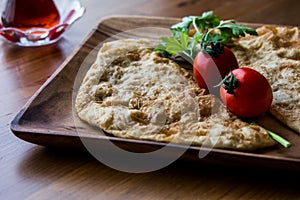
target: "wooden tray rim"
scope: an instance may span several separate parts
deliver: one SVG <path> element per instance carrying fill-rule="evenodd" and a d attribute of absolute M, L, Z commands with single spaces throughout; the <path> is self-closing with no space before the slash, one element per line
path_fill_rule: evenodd
<path fill-rule="evenodd" d="M 76 134 L 70 135 L 64 135 L 64 132 L 51 132 L 51 130 L 47 130 L 43 132 L 39 129 L 31 128 L 29 129 L 19 124 L 20 121 L 23 115 L 27 112 L 29 107 L 33 102 L 48 85 L 52 83 L 53 79 L 61 73 L 61 72 L 73 58 L 77 53 L 79 53 L 83 45 L 91 38 L 93 34 L 97 29 L 97 27 L 107 20 L 122 18 L 131 18 L 129 19 L 138 18 L 147 19 L 156 20 L 154 19 L 161 20 L 166 19 L 170 20 L 179 21 L 181 18 L 163 17 L 148 16 L 130 15 L 112 15 L 101 19 L 98 24 L 97 24 L 83 41 L 53 73 L 37 91 L 33 94 L 16 115 L 13 119 L 10 124 L 10 129 L 14 135 L 23 140 L 40 145 L 44 145 L 37 142 L 33 142 L 28 140 L 23 137 L 24 134 L 30 134 L 49 135 L 55 137 L 68 137 L 73 139 L 77 139 L 80 137 Z M 205 151 L 209 149 L 212 153 L 222 154 L 245 157 L 262 159 L 264 160 L 289 162 L 290 163 L 300 163 L 300 158 L 283 157 L 271 155 L 261 154 L 257 154 L 252 152 L 248 152 L 228 149 L 217 149 L 215 148 L 211 149 L 203 147 L 195 146 L 189 146 L 188 150 L 195 150 L 199 152 L 200 148 Z M 125 142 L 142 144 L 159 146 L 163 146 L 167 143 L 160 142 L 133 139 L 119 138 L 115 137 L 105 136 L 111 140 L 119 142 Z M 253 23 L 245 22 L 237 22 L 239 23 L 249 25 L 256 27 L 264 25 L 274 25 L 272 24 Z M 176 148 L 182 148 L 187 146 L 178 144 L 170 144 Z M 103 139 L 103 136 L 92 136 L 92 135 L 88 138 L 95 139 Z M 281 26 L 287 26 L 286 24 Z"/>

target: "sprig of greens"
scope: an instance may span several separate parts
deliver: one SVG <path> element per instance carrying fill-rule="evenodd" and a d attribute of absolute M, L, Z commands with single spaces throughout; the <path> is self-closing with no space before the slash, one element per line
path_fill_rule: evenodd
<path fill-rule="evenodd" d="M 170 27 L 171 33 L 171 37 L 161 37 L 162 42 L 155 48 L 155 51 L 161 53 L 161 55 L 165 57 L 169 57 L 179 55 L 186 59 L 190 62 L 194 62 L 193 61 L 199 48 L 205 49 L 206 47 L 218 42 L 224 45 L 229 42 L 232 38 L 236 38 L 243 37 L 247 34 L 252 35 L 258 35 L 255 29 L 245 26 L 241 24 L 236 24 L 235 20 L 222 20 L 217 16 L 213 14 L 213 11 L 203 12 L 202 16 L 190 16 L 182 18 L 182 21 Z M 189 34 L 192 29 L 196 32 L 192 35 Z"/>
<path fill-rule="evenodd" d="M 184 32 L 187 34 L 188 34 L 191 23 L 197 31 L 199 33 L 201 33 L 201 30 L 206 30 L 217 26 L 220 24 L 220 20 L 218 16 L 215 15 L 214 16 L 212 11 L 208 11 L 210 12 L 205 12 L 201 15 L 203 16 L 190 16 L 182 18 L 182 22 L 176 24 L 171 26 L 171 31 L 174 32 Z"/>
<path fill-rule="evenodd" d="M 291 145 L 291 143 L 285 139 L 273 132 L 267 129 L 265 129 L 270 136 L 276 141 L 286 148 L 290 147 Z M 255 122 L 253 121 L 249 124 L 254 125 L 259 125 Z"/>
<path fill-rule="evenodd" d="M 189 62 L 192 63 L 196 54 L 196 45 L 198 42 L 198 38 L 192 38 L 192 41 L 191 38 L 184 32 L 179 32 L 176 36 L 166 37 L 161 37 L 162 43 L 158 45 L 155 49 L 156 52 L 160 52 L 163 57 L 170 57 L 175 55 L 179 55 L 185 59 Z"/>

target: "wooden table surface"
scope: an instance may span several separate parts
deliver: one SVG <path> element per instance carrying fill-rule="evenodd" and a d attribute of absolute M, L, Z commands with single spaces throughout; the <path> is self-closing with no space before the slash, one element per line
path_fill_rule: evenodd
<path fill-rule="evenodd" d="M 27 101 L 47 79 L 82 43 L 92 29 L 97 25 L 101 18 L 113 15 L 137 15 L 175 17 L 182 17 L 188 15 L 200 15 L 203 11 L 212 10 L 223 19 L 234 19 L 245 22 L 269 23 L 299 26 L 300 22 L 299 12 L 300 0 L 262 0 L 258 1 L 248 0 L 228 0 L 224 1 L 216 0 L 111 0 L 107 1 L 101 0 L 94 1 L 88 0 L 82 0 L 82 4 L 86 7 L 86 12 L 83 18 L 76 22 L 61 40 L 53 45 L 36 48 L 22 48 L 0 41 L 0 165 L 0 199 L 140 199 L 300 199 L 299 181 L 300 175 L 292 172 L 244 169 L 225 167 L 179 160 L 164 168 L 153 172 L 137 174 L 126 173 L 112 169 L 101 163 L 86 152 L 68 151 L 47 148 L 29 143 L 19 139 L 10 130 L 10 122 Z"/>

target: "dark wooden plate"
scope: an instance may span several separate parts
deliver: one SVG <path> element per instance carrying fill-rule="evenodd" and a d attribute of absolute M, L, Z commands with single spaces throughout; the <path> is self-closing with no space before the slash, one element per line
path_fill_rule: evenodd
<path fill-rule="evenodd" d="M 116 38 L 129 37 L 148 37 L 159 38 L 161 28 L 169 29 L 170 25 L 179 21 L 181 19 L 171 18 L 145 17 L 137 16 L 113 16 L 102 20 L 86 39 L 84 43 L 70 56 L 34 95 L 17 115 L 11 123 L 11 130 L 15 135 L 23 140 L 40 145 L 51 147 L 58 147 L 74 149 L 83 149 L 82 138 L 98 141 L 101 149 L 108 148 L 105 144 L 105 140 L 108 139 L 117 145 L 125 149 L 136 152 L 147 152 L 156 150 L 166 145 L 165 143 L 149 141 L 118 138 L 109 135 L 99 134 L 99 131 L 81 122 L 73 112 L 73 104 L 72 99 L 78 88 L 79 84 L 75 83 L 81 81 L 85 72 L 94 61 L 100 44 L 104 41 L 113 36 Z M 223 149 L 209 149 L 197 146 L 187 146 L 176 144 L 171 145 L 171 150 L 188 148 L 181 158 L 212 163 L 239 166 L 244 166 L 271 168 L 286 170 L 296 170 L 300 169 L 300 135 L 285 126 L 270 115 L 267 115 L 258 120 L 261 125 L 275 132 L 290 141 L 293 145 L 289 148 L 285 148 L 278 144 L 278 145 L 253 152 L 246 152 Z M 207 156 L 201 159 L 198 156 L 199 151 L 208 152 Z M 142 27 L 148 27 L 146 33 L 138 29 Z M 117 34 L 127 30 L 135 30 L 120 35 Z M 256 28 L 259 24 L 248 24 Z"/>

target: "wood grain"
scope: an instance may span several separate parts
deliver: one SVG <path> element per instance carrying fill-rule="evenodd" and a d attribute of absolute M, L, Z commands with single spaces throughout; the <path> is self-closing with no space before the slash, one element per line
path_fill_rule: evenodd
<path fill-rule="evenodd" d="M 164 143 L 119 138 L 103 134 L 98 130 L 81 121 L 73 108 L 74 99 L 85 75 L 87 71 L 94 62 L 101 44 L 108 39 L 139 38 L 159 39 L 162 35 L 158 35 L 156 27 L 167 28 L 181 20 L 177 18 L 155 17 L 127 16 L 117 16 L 106 18 L 102 20 L 82 45 L 78 49 L 48 80 L 33 97 L 17 116 L 12 123 L 12 130 L 16 136 L 24 140 L 41 145 L 55 147 L 61 147 L 74 149 L 83 148 L 82 141 L 89 139 L 99 140 L 97 146 L 101 146 L 100 151 L 108 148 L 106 141 L 107 137 L 119 146 L 128 150 L 136 152 L 152 151 L 164 146 Z M 229 162 L 233 165 L 243 167 L 248 165 L 267 168 L 276 167 L 282 170 L 293 170 L 297 171 L 300 167 L 300 153 L 298 150 L 300 147 L 300 136 L 289 129 L 273 117 L 268 114 L 258 120 L 265 127 L 292 141 L 292 147 L 287 149 L 279 145 L 253 152 L 247 152 L 227 150 L 224 149 L 212 150 L 198 146 L 189 147 L 189 149 L 183 157 L 198 161 L 213 162 L 221 165 L 225 165 Z M 209 152 L 205 159 L 199 159 L 197 154 L 200 150 L 206 153 Z M 174 145 L 172 151 L 182 148 L 182 145 Z M 262 25 L 248 23 L 248 26 L 256 27 Z"/>
<path fill-rule="evenodd" d="M 190 161 L 176 162 L 166 168 L 154 172 L 143 174 L 130 174 L 117 171 L 102 164 L 87 153 L 75 151 L 65 151 L 50 149 L 28 143 L 15 137 L 9 129 L 9 125 L 11 121 L 28 100 L 65 60 L 80 46 L 91 31 L 103 17 L 122 14 L 173 17 L 182 17 L 186 15 L 197 15 L 207 10 L 213 10 L 224 19 L 233 18 L 239 21 L 291 25 L 300 25 L 299 11 L 300 1 L 294 0 L 263 0 L 259 1 L 247 0 L 228 0 L 224 1 L 216 0 L 122 0 L 98 1 L 82 0 L 82 4 L 86 7 L 85 16 L 73 25 L 62 40 L 55 44 L 49 46 L 34 48 L 24 48 L 16 47 L 0 41 L 0 64 L 0 132 L 1 136 L 0 145 L 0 199 L 156 199 L 298 199 L 300 195 L 298 187 L 299 174 L 284 172 L 280 172 L 284 175 L 278 175 L 278 171 L 243 169 L 207 164 L 200 165 Z"/>

